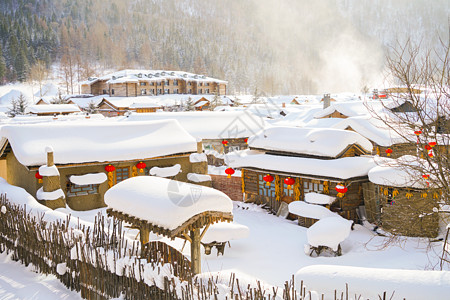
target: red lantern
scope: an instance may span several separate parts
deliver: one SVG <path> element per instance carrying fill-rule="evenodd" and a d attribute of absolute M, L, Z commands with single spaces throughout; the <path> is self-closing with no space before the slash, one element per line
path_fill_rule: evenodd
<path fill-rule="evenodd" d="M 388 157 L 389 156 L 390 156 L 393 151 L 391 148 L 387 148 L 385 151 Z"/>
<path fill-rule="evenodd" d="M 223 140 L 222 143 L 225 147 L 228 146 L 228 141 L 227 140 Z"/>
<path fill-rule="evenodd" d="M 419 130 L 414 131 L 414 133 L 418 136 L 423 132 L 419 129 Z"/>
<path fill-rule="evenodd" d="M 144 169 L 146 168 L 146 164 L 143 162 L 139 162 L 136 166 L 140 171 L 141 174 L 143 172 L 143 168 Z"/>
<path fill-rule="evenodd" d="M 433 158 L 434 156 L 433 150 L 429 150 L 428 155 L 430 158 Z"/>
<path fill-rule="evenodd" d="M 294 185 L 295 181 L 296 180 L 290 177 L 289 177 L 285 179 L 284 178 L 284 183 L 286 184 L 288 189 L 291 189 L 291 186 Z"/>
<path fill-rule="evenodd" d="M 114 170 L 115 172 L 115 167 L 112 165 L 110 164 L 105 167 L 105 171 L 107 171 L 109 173 L 113 172 Z"/>
<path fill-rule="evenodd" d="M 246 143 L 248 143 L 248 138 L 245 138 L 244 141 Z"/>
<path fill-rule="evenodd" d="M 436 146 L 437 143 L 435 142 L 429 142 L 428 144 L 432 149 L 435 145 Z"/>
<path fill-rule="evenodd" d="M 266 183 L 267 186 L 270 186 L 271 182 L 273 182 L 274 178 L 272 175 L 268 174 L 267 175 L 263 177 L 263 179 Z"/>
<path fill-rule="evenodd" d="M 230 168 L 225 169 L 225 173 L 227 174 L 227 178 L 231 178 L 231 177 L 235 172 L 235 170 L 229 167 Z"/>
<path fill-rule="evenodd" d="M 425 180 L 429 179 L 430 175 L 428 174 L 423 174 L 422 176 Z"/>
<path fill-rule="evenodd" d="M 425 144 L 425 148 L 426 150 L 430 150 L 433 148 L 431 146 L 427 144 L 426 146 Z"/>
<path fill-rule="evenodd" d="M 37 172 L 35 174 L 35 178 L 38 179 L 38 183 L 42 183 L 43 176 L 39 174 L 41 173 Z"/>
<path fill-rule="evenodd" d="M 342 197 L 343 197 L 348 190 L 348 188 L 346 186 L 339 184 L 337 185 L 336 185 L 335 189 L 338 193 L 337 196 L 341 198 Z"/>

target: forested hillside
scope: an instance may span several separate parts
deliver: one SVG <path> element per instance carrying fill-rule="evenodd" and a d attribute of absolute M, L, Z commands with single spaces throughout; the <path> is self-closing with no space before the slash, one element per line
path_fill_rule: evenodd
<path fill-rule="evenodd" d="M 317 93 L 325 90 L 354 90 L 373 81 L 382 71 L 386 46 L 395 42 L 397 38 L 411 35 L 424 36 L 431 43 L 436 43 L 438 35 L 448 38 L 448 0 L 427 1 L 423 0 L 407 1 L 384 0 L 364 1 L 332 0 L 320 1 L 256 0 L 109 0 L 1 0 L 0 5 L 0 44 L 3 54 L 0 58 L 0 75 L 2 82 L 21 81 L 41 76 L 43 67 L 49 68 L 53 63 L 59 64 L 70 93 L 76 90 L 75 83 L 93 74 L 101 74 L 104 70 L 128 67 L 179 70 L 203 73 L 229 81 L 229 92 L 253 92 L 255 88 L 266 93 Z M 379 16 L 367 23 L 364 14 Z"/>

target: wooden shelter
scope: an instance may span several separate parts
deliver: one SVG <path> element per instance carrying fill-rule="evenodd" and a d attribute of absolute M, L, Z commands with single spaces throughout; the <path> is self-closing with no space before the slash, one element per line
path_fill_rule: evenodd
<path fill-rule="evenodd" d="M 105 201 L 109 208 L 108 215 L 129 223 L 140 230 L 140 239 L 143 246 L 149 242 L 149 236 L 150 232 L 173 239 L 177 237 L 191 242 L 191 267 L 193 274 L 201 273 L 201 254 L 200 250 L 201 240 L 211 224 L 219 222 L 229 222 L 233 221 L 232 209 L 233 205 L 229 197 L 221 192 L 214 189 L 157 177 L 145 176 L 131 179 L 123 182 L 110 189 L 105 195 Z M 179 199 L 185 199 L 189 198 L 189 203 L 178 202 Z M 177 190 L 171 189 L 175 185 Z M 193 194 L 193 189 L 197 191 Z M 176 196 L 171 195 L 176 192 Z"/>

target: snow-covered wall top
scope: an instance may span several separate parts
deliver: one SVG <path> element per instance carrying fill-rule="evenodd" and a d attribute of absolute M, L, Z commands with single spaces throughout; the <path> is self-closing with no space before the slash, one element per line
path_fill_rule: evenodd
<path fill-rule="evenodd" d="M 132 114 L 128 117 L 119 118 L 119 122 L 126 122 L 148 120 L 159 120 L 174 119 L 178 121 L 184 129 L 188 131 L 192 135 L 197 138 L 206 139 L 216 139 L 239 138 L 249 137 L 267 126 L 265 121 L 249 112 L 245 111 L 215 112 L 204 111 L 199 112 L 172 112 L 150 113 L 140 113 Z"/>
<path fill-rule="evenodd" d="M 32 113 L 36 114 L 43 113 L 70 113 L 81 112 L 81 111 L 77 105 L 71 104 L 43 104 L 41 105 L 30 105 L 26 107 L 25 112 L 26 113 Z"/>
<path fill-rule="evenodd" d="M 54 150 L 54 164 L 117 161 L 143 159 L 180 153 L 197 151 L 196 139 L 190 135 L 174 120 L 160 120 L 162 121 L 121 123 L 113 122 L 61 122 L 17 125 L 6 125 L 0 128 L 0 136 L 7 138 L 19 162 L 26 166 L 42 165 L 46 163 L 46 154 L 44 150 L 46 146 L 52 146 Z"/>
<path fill-rule="evenodd" d="M 232 213 L 233 206 L 232 202 L 228 196 L 221 192 L 212 188 L 151 176 L 138 176 L 123 181 L 114 186 L 106 192 L 104 198 L 107 206 L 117 211 L 128 214 L 153 224 L 170 230 L 174 230 L 192 217 L 200 213 L 208 211 L 214 211 L 226 213 Z"/>
<path fill-rule="evenodd" d="M 284 156 L 270 155 L 258 151 L 244 150 L 227 154 L 226 162 L 230 167 L 237 168 L 254 168 L 281 172 L 289 174 L 298 174 L 316 176 L 320 177 L 341 179 L 341 180 L 363 176 L 367 176 L 369 170 L 376 166 L 373 158 L 364 156 L 356 157 L 347 157 L 343 158 L 326 160 L 309 158 Z"/>
<path fill-rule="evenodd" d="M 314 129 L 309 128 L 287 127 L 273 127 L 265 130 L 250 138 L 248 142 L 250 148 L 254 148 L 310 155 L 331 157 L 335 157 L 342 153 L 349 145 L 356 144 L 360 146 L 368 152 L 371 152 L 372 146 L 371 142 L 356 132 L 334 129 L 322 129 L 318 128 Z"/>

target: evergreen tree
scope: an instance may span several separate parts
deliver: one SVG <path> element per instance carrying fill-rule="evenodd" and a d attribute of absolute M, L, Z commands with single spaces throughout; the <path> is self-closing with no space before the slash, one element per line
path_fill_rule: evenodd
<path fill-rule="evenodd" d="M 90 114 L 94 114 L 98 112 L 96 104 L 95 105 L 94 101 L 90 101 L 87 108 L 85 108 L 85 111 L 89 113 Z"/>
<path fill-rule="evenodd" d="M 8 114 L 13 117 L 18 116 L 16 115 L 21 115 L 25 114 L 25 110 L 28 105 L 28 101 L 25 96 L 21 93 L 17 99 L 13 98 L 12 97 L 11 103 L 12 107 L 8 109 Z"/>
<path fill-rule="evenodd" d="M 6 74 L 6 66 L 4 57 L 3 53 L 3 49 L 1 47 L 1 43 L 0 46 L 0 85 L 4 83 L 4 79 Z"/>
<path fill-rule="evenodd" d="M 17 80 L 21 81 L 19 82 L 23 82 L 27 79 L 29 72 L 29 62 L 24 49 L 23 48 L 19 50 L 17 57 L 16 57 L 14 66 L 16 71 L 17 76 Z"/>
<path fill-rule="evenodd" d="M 60 89 L 58 89 L 58 95 L 51 100 L 51 104 L 68 104 L 70 99 L 64 96 L 63 96 Z"/>
<path fill-rule="evenodd" d="M 212 100 L 210 104 L 210 110 L 213 111 L 216 107 L 224 105 L 223 104 L 222 99 L 220 97 L 217 91 L 216 92 L 213 99 Z"/>
<path fill-rule="evenodd" d="M 191 97 L 189 97 L 186 101 L 184 105 L 185 107 L 185 111 L 194 111 L 195 109 L 194 103 Z"/>

